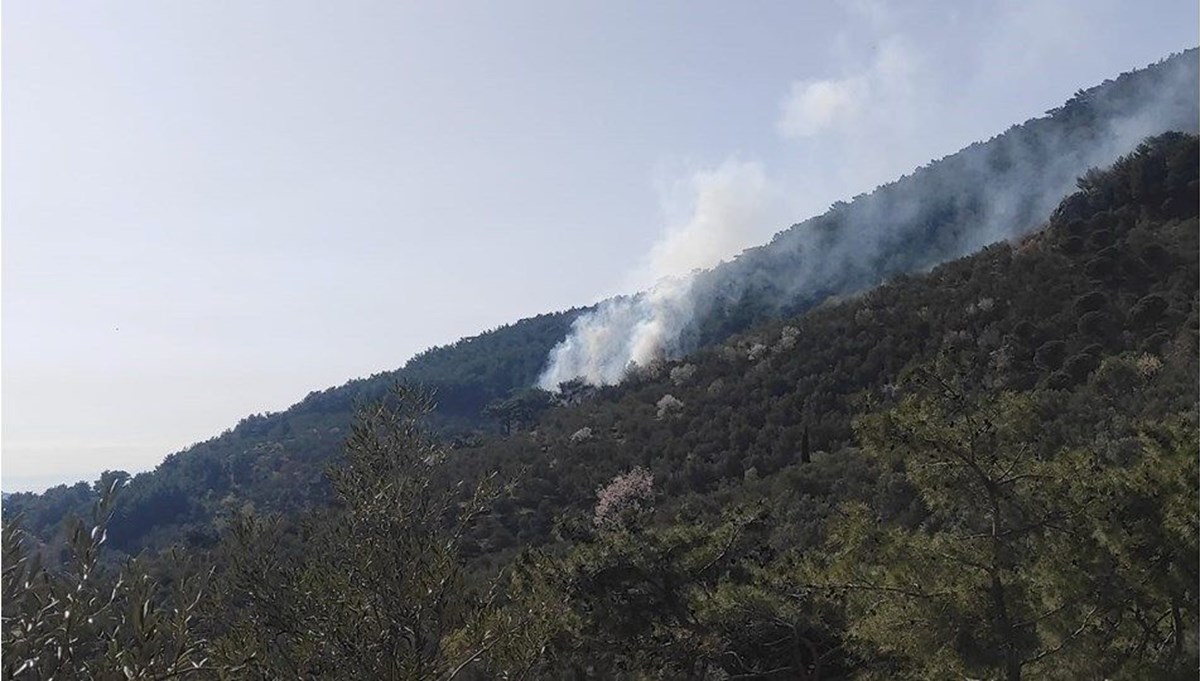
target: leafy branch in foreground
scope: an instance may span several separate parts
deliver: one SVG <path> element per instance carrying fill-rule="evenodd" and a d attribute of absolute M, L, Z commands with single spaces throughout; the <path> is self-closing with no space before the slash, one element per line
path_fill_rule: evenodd
<path fill-rule="evenodd" d="M 101 563 L 101 550 L 107 539 L 106 531 L 121 480 L 114 480 L 95 503 L 90 524 L 78 518 L 69 519 L 66 530 L 70 559 L 61 570 L 51 570 L 42 559 L 41 550 L 21 528 L 19 518 L 5 522 L 3 529 L 3 677 L 9 679 L 90 678 L 154 679 L 214 677 L 219 670 L 203 654 L 207 642 L 198 632 L 198 610 L 207 592 L 211 572 L 186 576 L 174 582 L 172 590 L 162 589 L 134 560 L 119 569 L 109 570 Z"/>

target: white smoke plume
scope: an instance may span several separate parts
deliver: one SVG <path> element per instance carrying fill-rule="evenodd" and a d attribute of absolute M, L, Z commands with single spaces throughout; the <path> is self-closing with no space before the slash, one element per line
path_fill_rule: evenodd
<path fill-rule="evenodd" d="M 863 129 L 863 116 L 878 115 L 882 112 L 894 117 L 898 111 L 908 111 L 911 107 L 906 100 L 913 97 L 920 64 L 919 55 L 899 36 L 890 36 L 881 42 L 868 69 L 838 78 L 810 79 L 793 82 L 782 103 L 780 117 L 776 124 L 777 132 L 786 139 L 812 137 L 834 130 L 843 134 L 859 134 Z"/>
<path fill-rule="evenodd" d="M 555 390 L 560 383 L 579 378 L 592 385 L 614 384 L 620 381 L 632 366 L 644 366 L 674 350 L 670 345 L 693 316 L 690 277 L 664 278 L 648 291 L 632 297 L 619 297 L 604 301 L 593 311 L 584 314 L 574 322 L 570 335 L 551 351 L 548 367 L 540 377 L 539 384 L 543 389 Z"/>
<path fill-rule="evenodd" d="M 779 192 L 770 184 L 761 163 L 728 160 L 718 167 L 694 172 L 685 180 L 676 183 L 663 198 L 663 208 L 668 224 L 663 236 L 651 249 L 647 264 L 652 280 L 684 276 L 696 270 L 712 267 L 725 258 L 769 236 L 769 228 L 777 223 L 782 211 L 778 207 L 781 200 Z"/>
<path fill-rule="evenodd" d="M 692 290 L 694 271 L 716 265 L 720 260 L 765 238 L 780 215 L 778 192 L 771 186 L 760 164 L 730 160 L 715 168 L 693 173 L 687 180 L 677 183 L 664 199 L 664 209 L 668 216 L 679 213 L 678 203 L 690 204 L 683 220 L 670 221 L 662 238 L 652 247 L 645 265 L 649 279 L 655 282 L 648 291 L 633 296 L 608 299 L 575 321 L 570 336 L 553 349 L 547 368 L 539 379 L 539 386 L 553 390 L 562 382 L 581 377 L 593 386 L 618 383 L 632 365 L 644 365 L 677 352 L 680 333 L 694 317 Z"/>

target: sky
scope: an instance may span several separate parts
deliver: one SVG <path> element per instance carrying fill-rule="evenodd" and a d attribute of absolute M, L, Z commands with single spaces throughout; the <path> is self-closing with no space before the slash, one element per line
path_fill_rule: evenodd
<path fill-rule="evenodd" d="M 168 454 L 221 433 L 247 414 L 282 410 L 311 392 L 400 366 L 415 353 L 525 317 L 646 288 L 658 277 L 708 266 L 824 209 L 1057 106 L 1076 91 L 1198 44 L 1195 0 L 1132 3 L 1113 0 L 755 2 L 358 2 L 163 0 L 77 3 L 54 0 L 7 0 L 0 19 L 0 488 L 14 492 L 97 478 L 104 469 L 148 470 Z"/>

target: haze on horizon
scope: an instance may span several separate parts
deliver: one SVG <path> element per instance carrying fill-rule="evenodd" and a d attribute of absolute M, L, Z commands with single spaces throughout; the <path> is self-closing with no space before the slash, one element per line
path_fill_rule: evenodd
<path fill-rule="evenodd" d="M 1076 91 L 1197 44 L 1196 3 L 1044 2 L 988 3 L 847 1 L 815 4 L 617 3 L 572 8 L 549 3 L 113 3 L 108 5 L 26 0 L 3 5 L 2 464 L 2 489 L 18 491 L 95 478 L 105 469 L 145 470 L 193 442 L 213 437 L 250 413 L 283 409 L 309 392 L 401 365 L 417 351 L 525 317 L 644 288 L 657 276 L 714 264 L 829 206 L 1057 106 Z"/>

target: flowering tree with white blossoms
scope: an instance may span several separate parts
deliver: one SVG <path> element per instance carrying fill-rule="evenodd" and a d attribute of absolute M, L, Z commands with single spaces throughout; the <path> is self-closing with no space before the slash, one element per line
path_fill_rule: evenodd
<path fill-rule="evenodd" d="M 654 494 L 653 485 L 653 473 L 642 467 L 636 467 L 627 473 L 616 476 L 605 486 L 597 490 L 597 502 L 594 512 L 594 522 L 597 527 L 611 529 L 621 526 L 629 516 L 650 510 Z"/>

